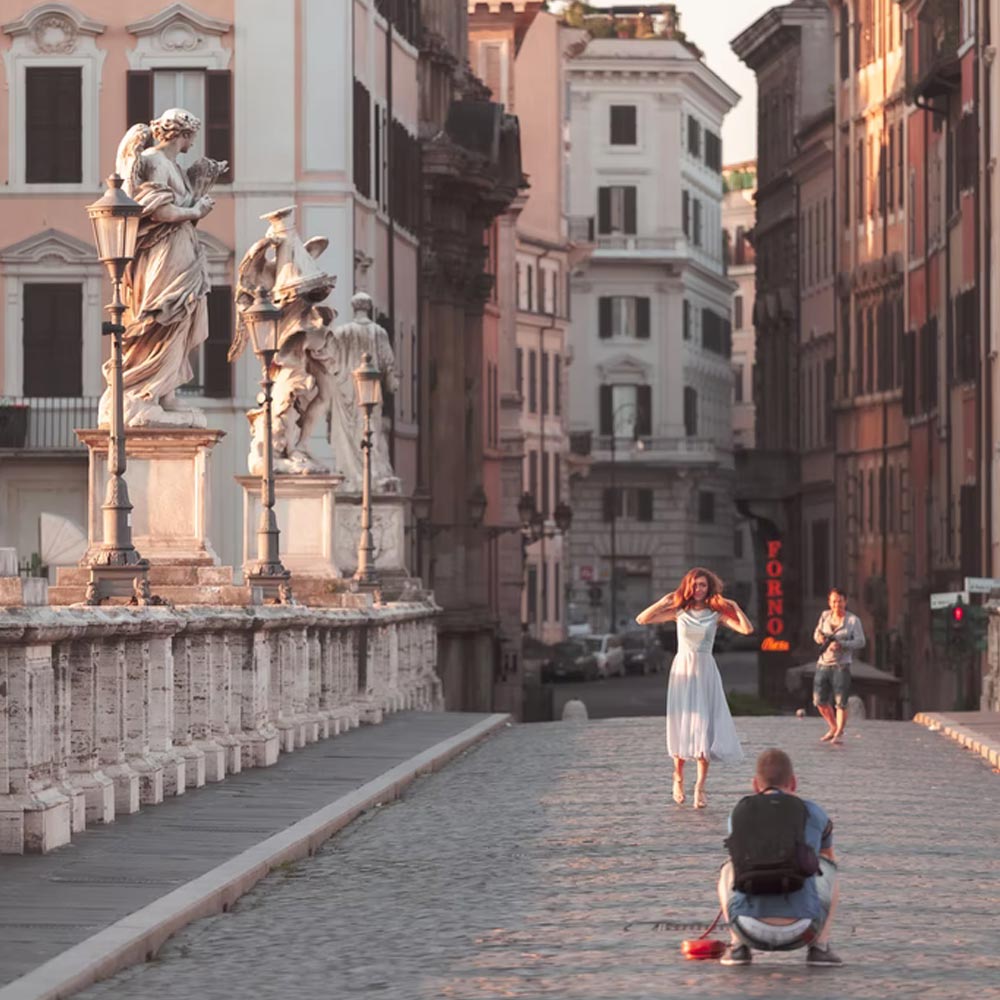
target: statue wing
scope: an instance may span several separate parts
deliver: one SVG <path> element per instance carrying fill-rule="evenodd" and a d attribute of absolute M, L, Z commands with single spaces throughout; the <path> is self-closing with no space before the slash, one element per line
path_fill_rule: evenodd
<path fill-rule="evenodd" d="M 273 288 L 275 277 L 275 263 L 268 260 L 268 251 L 278 243 L 273 237 L 265 237 L 253 243 L 242 259 L 238 269 L 238 278 L 235 296 L 237 308 L 237 321 L 235 326 L 234 337 L 228 355 L 230 362 L 239 357 L 246 345 L 248 333 L 243 317 L 243 310 L 254 302 L 254 291 L 260 286 Z"/>
<path fill-rule="evenodd" d="M 148 124 L 140 123 L 131 127 L 120 142 L 116 156 L 116 171 L 123 179 L 123 190 L 133 199 L 142 181 L 141 172 L 142 164 L 141 153 L 153 144 L 152 131 Z"/>

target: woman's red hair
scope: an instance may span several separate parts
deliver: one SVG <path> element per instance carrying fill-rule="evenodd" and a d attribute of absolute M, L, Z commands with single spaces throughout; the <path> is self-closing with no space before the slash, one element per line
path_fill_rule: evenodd
<path fill-rule="evenodd" d="M 686 573 L 671 596 L 672 598 L 668 606 L 680 610 L 687 609 L 694 601 L 694 586 L 697 579 L 704 578 L 708 585 L 708 592 L 705 601 L 707 606 L 722 616 L 735 621 L 738 620 L 723 597 L 723 583 L 719 576 L 711 571 L 701 567 L 694 567 Z"/>

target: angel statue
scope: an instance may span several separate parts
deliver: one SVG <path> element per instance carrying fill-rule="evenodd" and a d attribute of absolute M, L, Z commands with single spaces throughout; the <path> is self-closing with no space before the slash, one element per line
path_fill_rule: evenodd
<path fill-rule="evenodd" d="M 315 261 L 327 248 L 329 240 L 318 236 L 303 242 L 295 229 L 294 207 L 287 207 L 262 216 L 270 225 L 264 237 L 249 248 L 240 265 L 236 292 L 237 324 L 229 358 L 234 361 L 243 351 L 249 338 L 244 313 L 253 304 L 255 289 L 266 288 L 283 314 L 279 324 L 277 353 L 272 366 L 272 437 L 275 473 L 290 474 L 321 474 L 331 471 L 311 455 L 308 444 L 315 430 L 321 426 L 325 434 L 325 422 L 334 395 L 334 378 L 331 328 L 336 311 L 322 303 L 332 291 L 336 280 Z M 251 429 L 251 448 L 248 460 L 249 474 L 260 475 L 264 464 L 264 411 L 262 406 L 248 413 Z"/>
<path fill-rule="evenodd" d="M 123 283 L 126 306 L 123 343 L 124 417 L 127 426 L 206 426 L 202 412 L 176 406 L 175 391 L 193 377 L 189 353 L 208 338 L 207 296 L 210 288 L 206 257 L 194 227 L 216 204 L 208 193 L 228 163 L 202 158 L 185 170 L 176 162 L 179 154 L 189 151 L 202 122 L 188 111 L 172 108 L 150 123 L 131 126 L 117 150 L 116 169 L 123 179 L 123 190 L 143 206 L 135 257 L 126 270 Z M 108 385 L 99 404 L 99 424 L 109 425 L 111 410 L 111 362 L 105 362 L 104 373 Z"/>

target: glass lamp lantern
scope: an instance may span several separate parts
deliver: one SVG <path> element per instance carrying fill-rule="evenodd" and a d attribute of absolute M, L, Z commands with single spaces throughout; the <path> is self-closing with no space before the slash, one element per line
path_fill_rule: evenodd
<path fill-rule="evenodd" d="M 278 350 L 278 330 L 282 314 L 281 309 L 275 305 L 268 290 L 260 286 L 255 292 L 255 303 L 244 311 L 243 316 L 249 327 L 254 353 L 268 365 Z"/>
<path fill-rule="evenodd" d="M 87 206 L 87 212 L 92 224 L 99 259 L 107 266 L 113 280 L 118 280 L 126 264 L 134 258 L 136 248 L 139 225 L 143 210 L 141 205 L 126 194 L 122 189 L 123 179 L 114 173 L 107 180 L 107 190 L 98 201 Z"/>
<path fill-rule="evenodd" d="M 364 352 L 361 363 L 353 373 L 357 396 L 358 405 L 369 412 L 381 402 L 381 374 L 379 370 L 374 364 L 370 353 Z"/>

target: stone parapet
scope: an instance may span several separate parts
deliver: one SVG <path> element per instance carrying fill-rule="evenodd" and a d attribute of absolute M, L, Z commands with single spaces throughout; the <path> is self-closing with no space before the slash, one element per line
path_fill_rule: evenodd
<path fill-rule="evenodd" d="M 249 767 L 270 766 L 284 753 L 402 709 L 439 709 L 442 705 L 441 685 L 436 672 L 436 608 L 431 602 L 415 601 L 344 608 L 270 607 L 144 607 L 0 608 L 0 853 L 44 852 L 62 845 L 88 824 L 102 823 Z"/>

